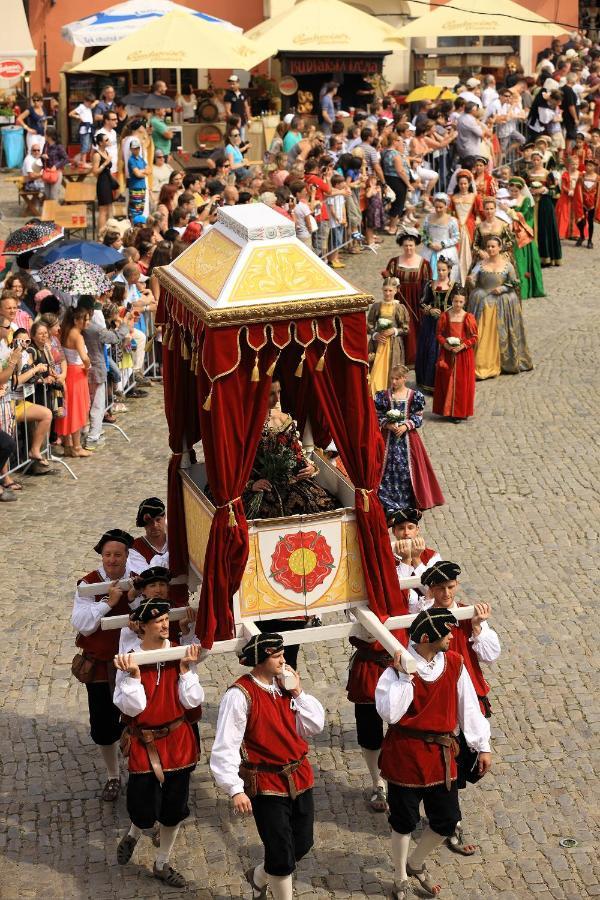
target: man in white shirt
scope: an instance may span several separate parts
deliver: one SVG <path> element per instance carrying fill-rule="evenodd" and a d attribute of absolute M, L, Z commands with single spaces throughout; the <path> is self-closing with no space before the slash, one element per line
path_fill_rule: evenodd
<path fill-rule="evenodd" d="M 477 106 L 482 107 L 481 90 L 481 83 L 479 79 L 472 77 L 466 81 L 466 90 L 461 90 L 459 94 L 467 103 L 475 103 Z"/>
<path fill-rule="evenodd" d="M 325 711 L 317 699 L 303 691 L 298 675 L 286 666 L 283 651 L 283 639 L 280 634 L 264 633 L 253 636 L 239 655 L 241 664 L 251 667 L 250 674 L 242 676 L 226 693 L 220 705 L 215 738 L 210 759 L 210 767 L 217 783 L 231 797 L 234 814 L 254 816 L 259 834 L 265 848 L 264 863 L 250 869 L 244 874 L 252 888 L 254 900 L 266 900 L 268 885 L 275 900 L 292 900 L 292 875 L 297 863 L 312 847 L 314 815 L 312 789 L 315 778 L 307 758 L 308 746 L 305 739 L 322 731 Z"/>
<path fill-rule="evenodd" d="M 103 116 L 103 125 L 95 134 L 105 134 L 108 138 L 107 151 L 111 159 L 111 172 L 114 176 L 118 171 L 118 134 L 116 130 L 118 119 L 116 111 L 107 111 Z"/>
<path fill-rule="evenodd" d="M 484 88 L 481 95 L 481 100 L 483 108 L 486 109 L 492 101 L 497 99 L 499 95 L 496 86 L 496 78 L 490 74 L 484 77 Z"/>
<path fill-rule="evenodd" d="M 412 894 L 408 877 L 415 877 L 430 898 L 436 896 L 442 888 L 431 881 L 424 860 L 453 833 L 461 817 L 456 780 L 457 770 L 454 756 L 458 748 L 455 732 L 459 725 L 469 747 L 478 753 L 478 773 L 482 776 L 491 768 L 490 727 L 480 709 L 474 687 L 460 655 L 450 650 L 456 619 L 449 610 L 438 609 L 422 611 L 411 624 L 408 651 L 416 663 L 416 672 L 410 675 L 403 671 L 400 653 L 396 654 L 392 665 L 383 672 L 376 689 L 375 700 L 378 713 L 389 725 L 384 741 L 380 758 L 382 775 L 388 782 L 389 821 L 392 828 L 392 854 L 396 878 L 393 898 L 404 900 Z M 428 822 L 409 860 L 411 834 L 420 821 L 420 803 L 423 802 Z M 472 852 L 477 848 L 465 847 Z"/>

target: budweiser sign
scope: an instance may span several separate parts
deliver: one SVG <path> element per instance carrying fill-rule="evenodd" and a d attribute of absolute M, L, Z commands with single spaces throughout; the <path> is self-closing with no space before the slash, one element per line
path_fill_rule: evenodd
<path fill-rule="evenodd" d="M 0 78 L 4 78 L 7 79 L 20 77 L 24 71 L 24 66 L 19 60 L 13 59 L 5 59 L 0 61 Z"/>

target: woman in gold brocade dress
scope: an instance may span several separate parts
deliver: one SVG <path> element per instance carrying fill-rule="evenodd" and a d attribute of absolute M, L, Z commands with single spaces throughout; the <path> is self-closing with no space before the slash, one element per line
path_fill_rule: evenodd
<path fill-rule="evenodd" d="M 383 300 L 372 304 L 368 311 L 367 322 L 367 329 L 369 337 L 369 357 L 371 361 L 370 386 L 372 397 L 378 391 L 387 389 L 389 382 L 391 369 L 396 366 L 403 365 L 405 360 L 403 338 L 409 331 L 409 315 L 406 306 L 395 298 L 399 282 L 397 278 L 386 278 L 383 284 Z M 385 329 L 386 322 L 392 323 Z"/>

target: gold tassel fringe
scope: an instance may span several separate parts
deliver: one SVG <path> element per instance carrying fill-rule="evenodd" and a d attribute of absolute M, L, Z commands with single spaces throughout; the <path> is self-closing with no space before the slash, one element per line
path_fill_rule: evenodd
<path fill-rule="evenodd" d="M 181 339 L 181 355 L 183 359 L 188 360 L 191 358 L 190 350 L 186 342 L 184 336 Z"/>
<path fill-rule="evenodd" d="M 324 370 L 325 362 L 325 351 L 318 361 L 315 368 L 315 371 L 320 372 Z"/>
<path fill-rule="evenodd" d="M 366 489 L 360 489 L 362 494 L 363 502 L 363 509 L 365 513 L 368 513 L 370 509 L 369 498 L 369 491 Z"/>
<path fill-rule="evenodd" d="M 205 401 L 204 400 L 203 409 L 206 411 L 210 411 L 211 409 L 212 391 L 212 385 L 211 388 L 207 397 Z"/>
<path fill-rule="evenodd" d="M 229 512 L 229 519 L 228 523 L 229 527 L 237 527 L 237 522 L 233 505 L 233 501 L 228 504 Z"/>
<path fill-rule="evenodd" d="M 305 357 L 305 353 L 303 352 L 301 357 L 297 368 L 295 372 L 295 377 L 301 378 L 303 373 L 303 365 Z"/>
<path fill-rule="evenodd" d="M 279 354 L 268 368 L 266 372 L 266 374 L 270 377 L 272 377 L 279 357 Z"/>
<path fill-rule="evenodd" d="M 257 382 L 260 380 L 259 361 L 259 357 L 258 353 L 256 353 L 254 366 L 252 371 L 251 378 L 251 382 Z"/>

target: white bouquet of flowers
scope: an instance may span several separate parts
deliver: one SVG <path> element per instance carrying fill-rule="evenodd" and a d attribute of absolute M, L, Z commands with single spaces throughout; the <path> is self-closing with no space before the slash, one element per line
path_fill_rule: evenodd
<path fill-rule="evenodd" d="M 377 332 L 382 332 L 394 327 L 394 323 L 390 319 L 386 318 L 379 318 L 376 324 L 376 328 Z"/>
<path fill-rule="evenodd" d="M 460 346 L 461 342 L 460 338 L 453 336 L 451 336 L 446 339 L 446 343 L 452 347 L 456 347 Z"/>
<path fill-rule="evenodd" d="M 391 409 L 386 412 L 385 417 L 387 424 L 392 424 L 396 425 L 403 424 L 405 420 L 404 414 L 400 410 L 396 409 Z"/>

